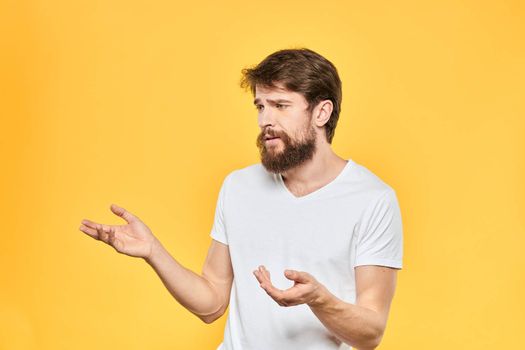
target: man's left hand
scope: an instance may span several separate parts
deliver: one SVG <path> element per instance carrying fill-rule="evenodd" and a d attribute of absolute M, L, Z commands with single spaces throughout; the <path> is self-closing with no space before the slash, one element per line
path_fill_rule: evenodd
<path fill-rule="evenodd" d="M 326 288 L 311 275 L 309 273 L 295 270 L 285 270 L 284 274 L 287 279 L 294 281 L 294 285 L 288 289 L 284 290 L 281 290 L 273 286 L 270 279 L 270 272 L 265 267 L 261 265 L 258 270 L 252 271 L 259 282 L 261 287 L 281 306 L 292 306 L 302 304 L 307 304 L 310 306 L 315 306 L 319 304 L 321 299 L 324 295 Z"/>

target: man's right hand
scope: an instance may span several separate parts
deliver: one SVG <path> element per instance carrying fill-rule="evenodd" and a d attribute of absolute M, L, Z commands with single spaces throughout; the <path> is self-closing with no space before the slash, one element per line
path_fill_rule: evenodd
<path fill-rule="evenodd" d="M 117 252 L 136 257 L 140 257 L 146 259 L 150 259 L 154 249 L 160 243 L 147 226 L 136 216 L 117 205 L 113 204 L 109 207 L 112 212 L 126 221 L 127 225 L 105 225 L 91 221 L 86 219 L 82 220 L 79 230 L 85 233 L 95 239 L 100 240 L 113 247 Z"/>

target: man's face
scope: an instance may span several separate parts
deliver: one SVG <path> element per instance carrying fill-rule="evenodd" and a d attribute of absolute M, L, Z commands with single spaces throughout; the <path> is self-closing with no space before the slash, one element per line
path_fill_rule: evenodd
<path fill-rule="evenodd" d="M 307 111 L 308 104 L 301 94 L 284 89 L 280 83 L 276 88 L 268 88 L 257 85 L 254 103 L 258 111 L 258 122 L 261 132 L 257 137 L 256 144 L 259 149 L 262 164 L 269 172 L 280 173 L 297 166 L 312 158 L 316 150 L 316 131 L 312 123 L 312 113 Z"/>

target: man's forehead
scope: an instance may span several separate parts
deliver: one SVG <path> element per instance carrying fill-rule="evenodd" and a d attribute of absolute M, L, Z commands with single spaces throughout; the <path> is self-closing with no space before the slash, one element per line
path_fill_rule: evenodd
<path fill-rule="evenodd" d="M 281 85 L 273 87 L 271 87 L 256 85 L 255 90 L 255 100 L 256 102 L 267 98 L 272 100 L 281 99 L 298 101 L 301 99 L 302 95 L 294 91 L 289 90 L 285 88 Z"/>

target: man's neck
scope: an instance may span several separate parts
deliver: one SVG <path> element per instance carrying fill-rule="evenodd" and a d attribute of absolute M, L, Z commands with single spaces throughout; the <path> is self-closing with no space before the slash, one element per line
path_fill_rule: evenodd
<path fill-rule="evenodd" d="M 347 161 L 336 154 L 333 151 L 330 147 L 320 147 L 311 159 L 298 166 L 281 173 L 283 180 L 288 187 L 298 189 L 298 191 L 319 188 L 327 184 L 337 177 L 346 165 Z"/>

